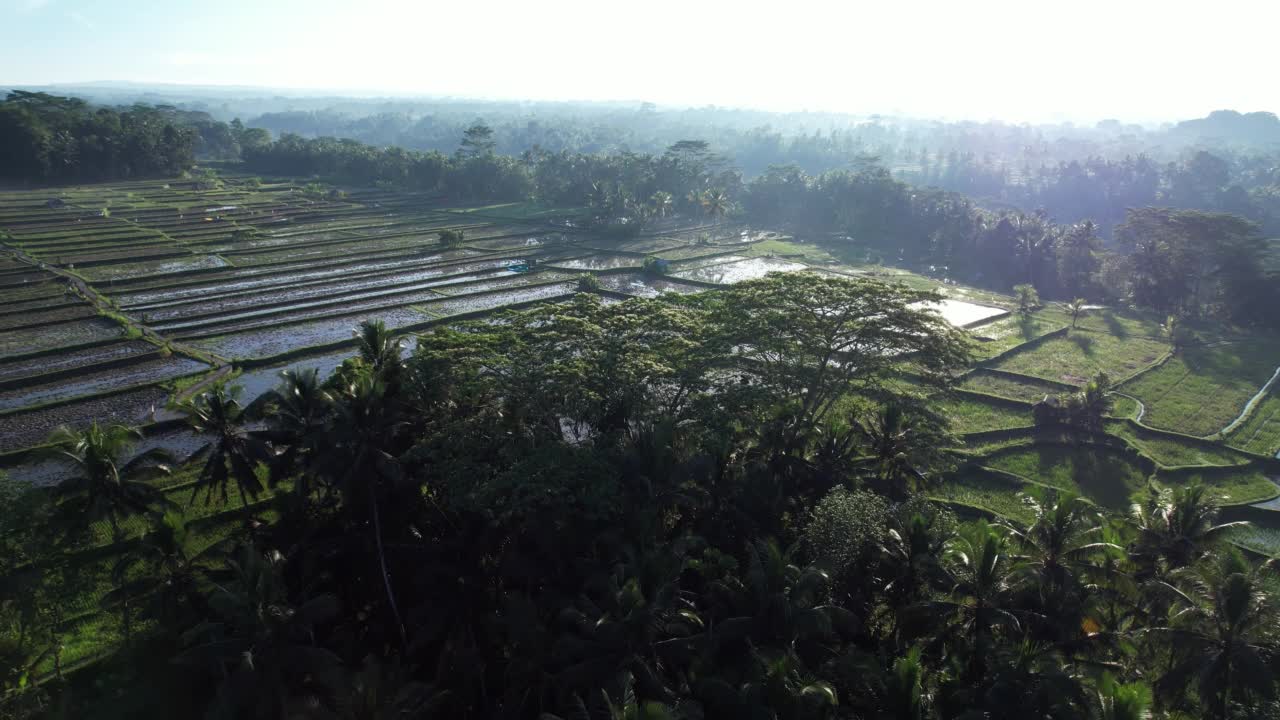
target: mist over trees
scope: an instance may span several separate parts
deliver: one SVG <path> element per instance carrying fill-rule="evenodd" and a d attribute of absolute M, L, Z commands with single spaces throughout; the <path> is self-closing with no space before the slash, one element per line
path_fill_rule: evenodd
<path fill-rule="evenodd" d="M 681 139 L 657 153 L 554 150 L 537 146 L 512 156 L 501 151 L 512 139 L 483 122 L 472 122 L 453 137 L 449 153 L 374 146 L 348 138 L 306 138 L 290 132 L 273 141 L 265 130 L 166 107 L 94 108 L 81 100 L 17 92 L 0 104 L 1 144 L 10 176 L 53 181 L 175 174 L 193 166 L 197 152 L 211 159 L 239 158 L 246 169 L 263 174 L 323 178 L 359 186 L 381 186 L 439 193 L 466 201 L 536 200 L 550 205 L 589 206 L 594 221 L 615 231 L 639 232 L 651 221 L 672 213 L 718 220 L 726 216 L 814 236 L 842 238 L 881 260 L 1004 291 L 1025 282 L 1050 299 L 1089 297 L 1174 313 L 1218 317 L 1240 324 L 1277 323 L 1270 309 L 1279 297 L 1271 248 L 1263 238 L 1275 222 L 1271 206 L 1280 203 L 1280 172 L 1267 155 L 1218 156 L 1204 150 L 1162 166 L 1144 156 L 1064 162 L 1016 180 L 1003 171 L 985 175 L 972 154 L 907 153 L 916 169 L 895 173 L 875 156 L 854 152 L 842 168 L 810 173 L 798 162 L 770 166 L 754 176 L 743 172 L 734 157 L 705 140 Z M 998 208 L 981 199 L 1002 197 Z"/>
<path fill-rule="evenodd" d="M 125 108 L 93 107 L 83 100 L 15 90 L 0 103 L 0 177 L 13 180 L 58 181 L 85 181 L 178 174 L 194 163 L 197 130 L 189 126 L 173 108 L 138 105 Z"/>
<path fill-rule="evenodd" d="M 954 280 L 1011 294 L 993 316 L 1028 347 L 1055 342 L 1099 355 L 1140 339 L 1139 372 L 1186 367 L 1189 326 L 1280 327 L 1280 277 L 1268 203 L 1280 180 L 1263 149 L 1273 117 L 1220 114 L 1162 137 L 1244 126 L 1242 147 L 1144 155 L 1145 131 L 1105 124 L 1047 149 L 1028 127 L 881 124 L 791 134 L 747 125 L 759 118 L 692 110 L 678 131 L 647 107 L 593 136 L 574 121 L 484 121 L 467 108 L 444 120 L 413 121 L 429 142 L 378 142 L 398 124 L 371 113 L 368 143 L 327 115 L 227 121 L 204 110 L 142 105 L 104 107 L 46 94 L 12 93 L 0 106 L 0 175 L 39 188 L 100 180 L 191 175 L 215 191 L 181 196 L 162 213 L 181 217 L 188 200 L 261 191 L 325 221 L 322 260 L 353 276 L 348 260 L 378 242 L 349 228 L 390 226 L 394 205 L 412 209 L 386 263 L 437 255 L 417 281 L 378 274 L 343 292 L 261 302 L 253 290 L 208 317 L 351 302 L 358 294 L 459 275 L 456 286 L 526 278 L 545 250 L 523 245 L 535 233 L 583 233 L 593 244 L 744 227 L 787 232 L 791 252 L 815 243 L 858 270 L 779 273 L 699 292 L 622 299 L 593 273 L 552 275 L 558 294 L 490 314 L 432 314 L 413 344 L 361 310 L 334 310 L 336 322 L 356 324 L 349 357 L 327 375 L 300 363 L 321 347 L 303 348 L 262 398 L 241 397 L 233 382 L 243 357 L 199 377 L 167 411 L 196 439 L 186 479 L 163 489 L 147 481 L 171 475 L 169 453 L 154 447 L 134 457 L 139 430 L 104 422 L 56 431 L 40 449 L 70 468 L 56 489 L 0 484 L 0 572 L 0 658 L 0 717 L 432 718 L 856 720 L 1280 718 L 1280 575 L 1231 544 L 1216 475 L 1277 466 L 1211 438 L 1154 429 L 1116 412 L 1107 372 L 1066 384 L 1054 355 L 1046 377 L 985 366 L 986 378 L 1044 398 L 1034 403 L 965 388 L 978 343 L 934 310 Z M 276 260 L 135 276 L 163 307 L 246 290 L 235 283 L 330 283 L 306 274 L 308 245 L 267 247 Z M 1009 514 L 924 493 L 944 483 L 1022 478 L 987 461 L 1037 444 L 1081 467 L 1053 477 L 1048 455 L 1031 458 Z M 122 640 L 79 669 L 62 667 L 63 633 L 82 617 L 122 630 Z M 91 611 L 63 606 L 93 582 L 70 557 L 110 555 L 110 585 Z M 236 244 L 280 237 L 212 211 L 185 219 Z M 235 514 L 215 538 L 166 498 L 173 491 Z M 1198 461 L 1226 454 L 1234 465 L 1160 465 L 1116 426 Z M 562 213 L 512 232 L 509 216 L 475 223 L 499 203 Z M 967 396 L 971 411 L 1028 423 L 962 432 L 953 404 Z M 740 252 L 702 237 L 682 241 L 697 262 Z M 63 211 L 37 191 L 5 196 L 36 216 Z M 1121 484 L 1115 504 L 1075 495 L 1093 481 Z M 633 250 L 632 276 L 662 274 L 668 261 Z M 1109 466 L 1151 462 L 1132 494 Z M 887 265 L 914 269 L 927 289 L 877 278 Z M 472 236 L 515 240 L 519 255 L 470 244 Z M 317 228 L 290 220 L 281 236 L 313 240 Z M 1035 314 L 1058 315 L 1061 327 L 1036 336 Z M 25 285 L 21 254 L 13 252 L 9 288 Z M 53 656 L 53 678 L 34 684 L 34 669 Z M 96 545 L 94 521 L 107 522 L 111 545 Z M 480 279 L 454 261 L 485 260 Z M 185 271 L 213 281 L 174 285 Z M 288 316 L 254 318 L 254 331 Z M 304 333 L 311 316 L 281 326 Z M 629 131 L 644 144 L 615 145 Z M 1091 319 L 1091 302 L 1113 306 Z"/>

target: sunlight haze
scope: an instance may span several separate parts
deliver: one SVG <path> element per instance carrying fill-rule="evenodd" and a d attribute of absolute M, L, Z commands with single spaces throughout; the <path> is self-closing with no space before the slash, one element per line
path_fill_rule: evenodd
<path fill-rule="evenodd" d="M 1276 83 L 1257 82 L 1257 72 L 1274 64 L 1271 35 L 1278 12 L 1270 2 L 1232 0 L 1206 5 L 1188 2 L 919 2 L 801 2 L 777 3 L 683 2 L 609 3 L 561 0 L 550 2 L 251 2 L 241 0 L 199 5 L 141 0 L 105 4 L 76 0 L 7 0 L 0 25 L 0 85 L 38 85 L 99 81 L 245 86 L 321 90 L 360 95 L 401 94 L 505 99 L 647 101 L 670 105 L 722 105 L 785 111 L 814 110 L 1019 121 L 1090 120 L 1113 117 L 1132 122 L 1175 121 L 1227 107 L 1243 110 L 1278 110 Z"/>

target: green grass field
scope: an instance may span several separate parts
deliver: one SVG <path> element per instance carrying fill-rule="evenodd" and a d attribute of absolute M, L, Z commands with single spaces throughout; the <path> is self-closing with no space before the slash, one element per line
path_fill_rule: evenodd
<path fill-rule="evenodd" d="M 1112 405 L 1109 415 L 1116 418 L 1125 418 L 1136 419 L 1139 409 L 1138 402 L 1132 398 L 1118 395 L 1111 395 Z"/>
<path fill-rule="evenodd" d="M 1163 339 L 1162 318 L 1135 314 L 1131 312 L 1121 312 L 1109 309 L 1089 311 L 1077 321 L 1077 328 L 1105 333 L 1123 339 L 1134 337 L 1145 337 L 1151 339 Z"/>
<path fill-rule="evenodd" d="M 1030 378 L 1019 378 L 978 370 L 968 375 L 961 384 L 962 388 L 1027 402 L 1037 402 L 1047 395 L 1055 395 L 1061 393 L 1062 389 L 1050 383 Z"/>
<path fill-rule="evenodd" d="M 1274 457 L 1280 454 L 1280 388 L 1273 386 L 1272 390 L 1256 405 L 1248 418 L 1234 429 L 1227 437 L 1228 444 L 1252 452 Z"/>
<path fill-rule="evenodd" d="M 1176 487 L 1196 482 L 1203 484 L 1213 496 L 1215 502 L 1222 505 L 1231 505 L 1261 502 L 1276 497 L 1280 491 L 1262 470 L 1249 466 L 1227 471 L 1216 470 L 1197 472 L 1157 473 L 1156 483 L 1164 487 Z"/>
<path fill-rule="evenodd" d="M 1111 334 L 1077 329 L 1065 337 L 1054 337 L 1033 348 L 1009 356 L 996 365 L 1001 369 L 1074 385 L 1083 385 L 1100 372 L 1105 372 L 1113 382 L 1137 371 L 1157 360 L 1166 350 L 1164 342 L 1147 338 L 1130 336 L 1122 338 Z"/>
<path fill-rule="evenodd" d="M 1206 442 L 1198 442 L 1141 430 L 1124 421 L 1110 421 L 1106 423 L 1106 432 L 1127 440 L 1158 463 L 1167 467 L 1191 465 L 1213 465 L 1224 466 L 1244 464 L 1249 459 L 1225 447 L 1218 447 Z"/>
<path fill-rule="evenodd" d="M 1041 444 L 998 452 L 982 461 L 984 465 L 1018 475 L 1024 478 L 1091 498 L 1100 505 L 1119 511 L 1125 510 L 1131 502 L 1131 496 L 1146 490 L 1146 473 L 1122 453 L 1104 447 L 1084 445 L 1075 447 L 1055 444 Z"/>
<path fill-rule="evenodd" d="M 1213 347 L 1189 347 L 1160 366 L 1124 384 L 1121 390 L 1140 399 L 1147 409 L 1142 422 L 1151 426 L 1199 436 L 1208 436 L 1218 433 L 1238 416 L 1248 401 L 1271 377 L 1280 361 L 1280 341 L 1269 339 L 1240 342 Z"/>
<path fill-rule="evenodd" d="M 964 433 L 1032 426 L 1033 420 L 1030 409 L 984 401 L 974 397 L 961 395 L 944 401 L 940 406 L 941 413 L 951 421 L 953 432 Z"/>
<path fill-rule="evenodd" d="M 1028 315 L 1014 315 L 970 329 L 970 333 L 977 341 L 974 348 L 975 359 L 982 360 L 988 359 L 1017 347 L 1027 342 L 1062 328 L 1069 324 L 1069 319 L 1059 312 L 1052 310 L 1044 310 Z"/>
<path fill-rule="evenodd" d="M 1034 514 L 1023 498 L 1028 486 L 1007 478 L 979 470 L 973 470 L 955 478 L 945 480 L 929 491 L 928 496 L 934 500 L 952 503 L 989 512 L 998 516 L 1026 523 L 1034 520 Z"/>

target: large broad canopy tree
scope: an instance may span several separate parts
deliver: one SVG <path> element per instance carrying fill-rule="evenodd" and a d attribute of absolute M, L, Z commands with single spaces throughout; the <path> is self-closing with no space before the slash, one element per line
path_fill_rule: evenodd
<path fill-rule="evenodd" d="M 797 412 L 807 423 L 821 423 L 839 400 L 850 393 L 883 393 L 886 381 L 900 373 L 908 362 L 921 383 L 938 388 L 946 386 L 968 358 L 966 338 L 926 304 L 942 300 L 936 293 L 910 289 L 904 285 L 867 280 L 852 281 L 806 273 L 741 283 L 705 300 L 720 343 L 732 349 L 736 370 L 744 375 L 748 383 L 761 386 L 776 398 L 791 398 Z"/>
<path fill-rule="evenodd" d="M 1267 316 L 1266 308 L 1276 297 L 1276 291 L 1266 277 L 1264 259 L 1269 247 L 1256 224 L 1230 214 L 1148 207 L 1130 210 L 1126 220 L 1116 230 L 1117 243 L 1130 252 L 1132 297 L 1136 304 L 1174 315 L 1208 315 L 1243 323 L 1255 322 Z"/>

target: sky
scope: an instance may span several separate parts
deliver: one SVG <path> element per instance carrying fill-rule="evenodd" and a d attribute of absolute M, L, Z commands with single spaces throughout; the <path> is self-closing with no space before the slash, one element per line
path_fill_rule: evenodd
<path fill-rule="evenodd" d="M 1277 0 L 789 0 L 766 2 L 751 0 L 305 0 L 0 0 L 0 86 L 108 81 L 316 89 L 370 97 L 386 94 L 506 99 L 651 101 L 662 105 L 743 107 L 783 111 L 805 110 L 1029 122 L 1115 118 L 1128 122 L 1154 122 L 1202 116 L 1215 109 L 1280 111 L 1274 34 L 1280 14 Z"/>

